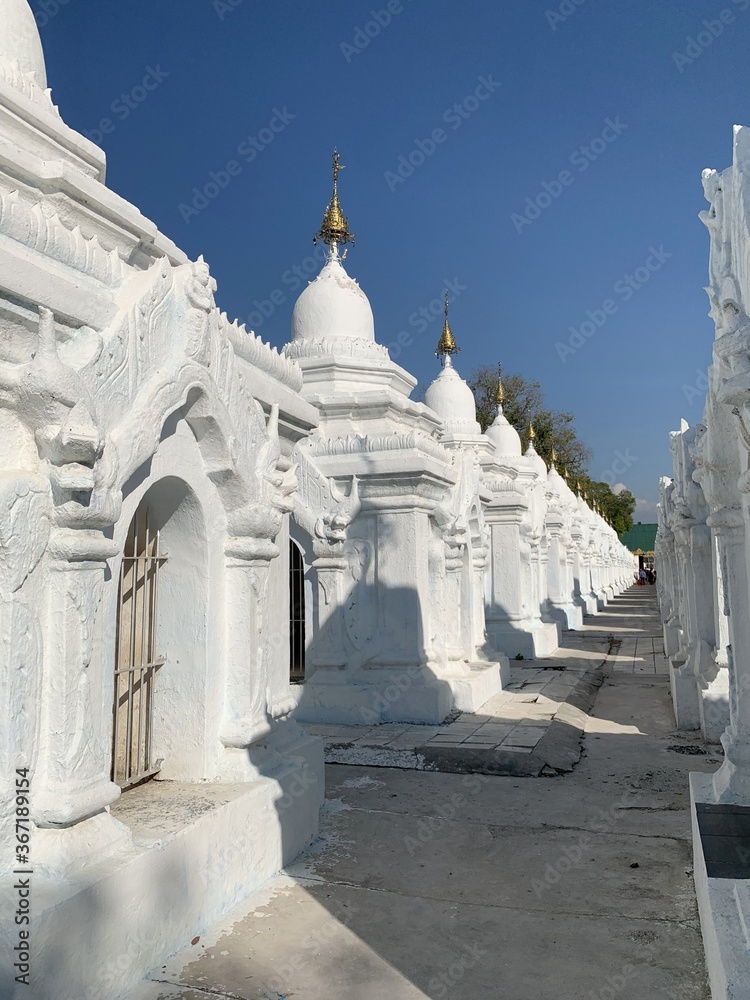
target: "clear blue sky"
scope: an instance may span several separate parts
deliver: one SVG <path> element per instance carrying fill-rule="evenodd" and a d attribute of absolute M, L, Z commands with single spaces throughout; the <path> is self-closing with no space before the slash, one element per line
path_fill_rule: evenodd
<path fill-rule="evenodd" d="M 618 451 L 633 458 L 631 467 L 618 476 L 640 498 L 655 501 L 658 476 L 669 471 L 668 430 L 701 419 L 702 397 L 690 392 L 710 361 L 713 332 L 705 292 L 709 237 L 696 215 L 705 207 L 699 173 L 705 167 L 725 168 L 731 161 L 733 123 L 750 124 L 750 0 L 549 0 L 378 0 L 294 0 L 129 0 L 127 4 L 77 0 L 35 0 L 54 98 L 69 125 L 90 134 L 109 118 L 100 143 L 108 155 L 108 182 L 193 257 L 204 254 L 218 283 L 218 303 L 232 317 L 247 317 L 274 293 L 277 304 L 256 330 L 277 346 L 286 342 L 298 281 L 290 269 L 303 266 L 329 196 L 331 149 L 337 144 L 347 167 L 341 178 L 341 201 L 358 240 L 346 263 L 371 299 L 380 342 L 405 344 L 397 360 L 426 384 L 435 376 L 439 319 L 415 327 L 409 318 L 441 295 L 446 279 L 461 286 L 451 314 L 464 378 L 478 365 L 497 361 L 542 383 L 550 406 L 574 412 L 579 434 L 594 452 L 590 471 L 598 479 L 611 472 Z M 588 310 L 604 324 L 561 361 L 559 348 L 586 319 Z M 210 197 L 195 215 L 184 208 L 208 184 Z M 391 177 L 411 156 L 417 165 L 405 180 Z M 730 10 L 733 23 L 721 24 L 721 10 Z M 441 141 L 424 145 L 436 128 Z M 211 187 L 213 172 L 226 187 Z"/>

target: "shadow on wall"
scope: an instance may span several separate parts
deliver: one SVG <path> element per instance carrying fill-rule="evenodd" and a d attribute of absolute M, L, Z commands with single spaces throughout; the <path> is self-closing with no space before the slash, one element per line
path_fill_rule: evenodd
<path fill-rule="evenodd" d="M 416 586 L 387 586 L 376 581 L 376 558 L 383 562 L 382 552 L 389 547 L 383 526 L 378 524 L 377 553 L 374 535 L 366 537 L 367 524 L 361 537 L 349 536 L 336 558 L 320 560 L 321 568 L 312 566 L 315 559 L 309 535 L 292 520 L 289 535 L 303 553 L 305 582 L 305 683 L 297 688 L 298 708 L 293 717 L 300 721 L 336 721 L 367 725 L 390 721 L 434 722 L 444 719 L 454 705 L 454 690 L 443 676 L 448 662 L 446 638 L 450 641 L 450 626 L 446 630 L 446 616 L 453 615 L 452 623 L 455 634 L 469 635 L 468 622 L 459 618 L 461 610 L 446 610 L 440 592 L 441 581 L 432 578 L 428 583 L 434 601 L 426 608 Z M 399 550 L 392 546 L 390 558 L 400 559 Z M 465 650 L 468 673 L 469 650 Z"/>

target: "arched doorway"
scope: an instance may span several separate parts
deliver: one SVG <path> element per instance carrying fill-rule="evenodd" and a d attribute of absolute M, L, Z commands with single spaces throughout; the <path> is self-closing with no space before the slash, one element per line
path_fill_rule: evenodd
<path fill-rule="evenodd" d="M 114 685 L 112 768 L 111 779 L 125 790 L 157 774 L 159 769 L 152 759 L 154 690 L 158 671 L 164 662 L 157 653 L 156 643 L 159 573 L 165 559 L 160 550 L 160 530 L 155 527 L 147 504 L 143 501 L 132 519 L 126 539 L 120 573 L 116 627 Z"/>
<path fill-rule="evenodd" d="M 290 539 L 289 548 L 290 623 L 290 682 L 295 683 L 302 683 L 305 679 L 305 595 L 304 562 L 302 551 L 295 541 Z"/>
<path fill-rule="evenodd" d="M 205 518 L 198 497 L 184 479 L 170 475 L 155 481 L 140 499 L 121 542 L 123 555 L 119 576 L 114 658 L 114 712 L 112 746 L 112 779 L 126 790 L 157 774 L 164 780 L 202 780 L 208 767 L 205 740 L 208 711 L 216 711 L 216 685 L 208 684 L 207 657 L 209 572 Z"/>

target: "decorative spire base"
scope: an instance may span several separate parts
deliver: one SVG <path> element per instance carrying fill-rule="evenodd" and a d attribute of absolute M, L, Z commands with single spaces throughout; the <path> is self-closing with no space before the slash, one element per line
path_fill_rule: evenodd
<path fill-rule="evenodd" d="M 320 229 L 313 238 L 314 245 L 319 240 L 331 246 L 331 257 L 338 257 L 338 246 L 344 246 L 348 244 L 354 244 L 355 236 L 349 231 L 347 218 L 342 211 L 338 196 L 338 177 L 341 170 L 346 168 L 340 162 L 338 151 L 334 148 L 333 159 L 333 191 L 331 199 L 325 213 Z"/>
<path fill-rule="evenodd" d="M 451 367 L 453 362 L 450 362 L 450 355 L 459 353 L 460 349 L 457 344 L 448 320 L 449 306 L 448 292 L 446 290 L 445 297 L 445 318 L 442 333 L 434 355 L 440 358 L 443 365 L 450 364 Z"/>

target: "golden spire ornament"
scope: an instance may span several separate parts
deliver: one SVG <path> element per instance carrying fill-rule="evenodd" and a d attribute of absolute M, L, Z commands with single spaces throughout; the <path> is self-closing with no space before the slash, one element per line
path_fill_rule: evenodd
<path fill-rule="evenodd" d="M 338 179 L 340 171 L 345 168 L 340 162 L 338 151 L 334 149 L 332 162 L 333 184 L 333 191 L 331 199 L 325 213 L 321 227 L 313 239 L 314 245 L 319 240 L 332 247 L 334 254 L 336 247 L 354 243 L 356 237 L 349 231 L 348 222 L 340 206 L 338 195 Z"/>
<path fill-rule="evenodd" d="M 497 404 L 501 407 L 505 400 L 506 396 L 504 388 L 501 379 L 498 379 L 498 382 L 495 400 Z"/>
<path fill-rule="evenodd" d="M 443 330 L 435 353 L 445 364 L 445 359 L 451 355 L 458 353 L 460 350 L 456 342 L 448 320 L 449 306 L 448 292 L 446 290 L 445 297 L 445 316 Z"/>
<path fill-rule="evenodd" d="M 554 449 L 554 445 L 551 450 L 550 457 L 550 462 L 551 466 L 554 466 L 557 460 L 557 456 L 555 448 Z"/>
<path fill-rule="evenodd" d="M 529 438 L 531 444 L 536 439 L 536 433 L 534 428 L 533 423 L 530 423 L 529 428 Z"/>

